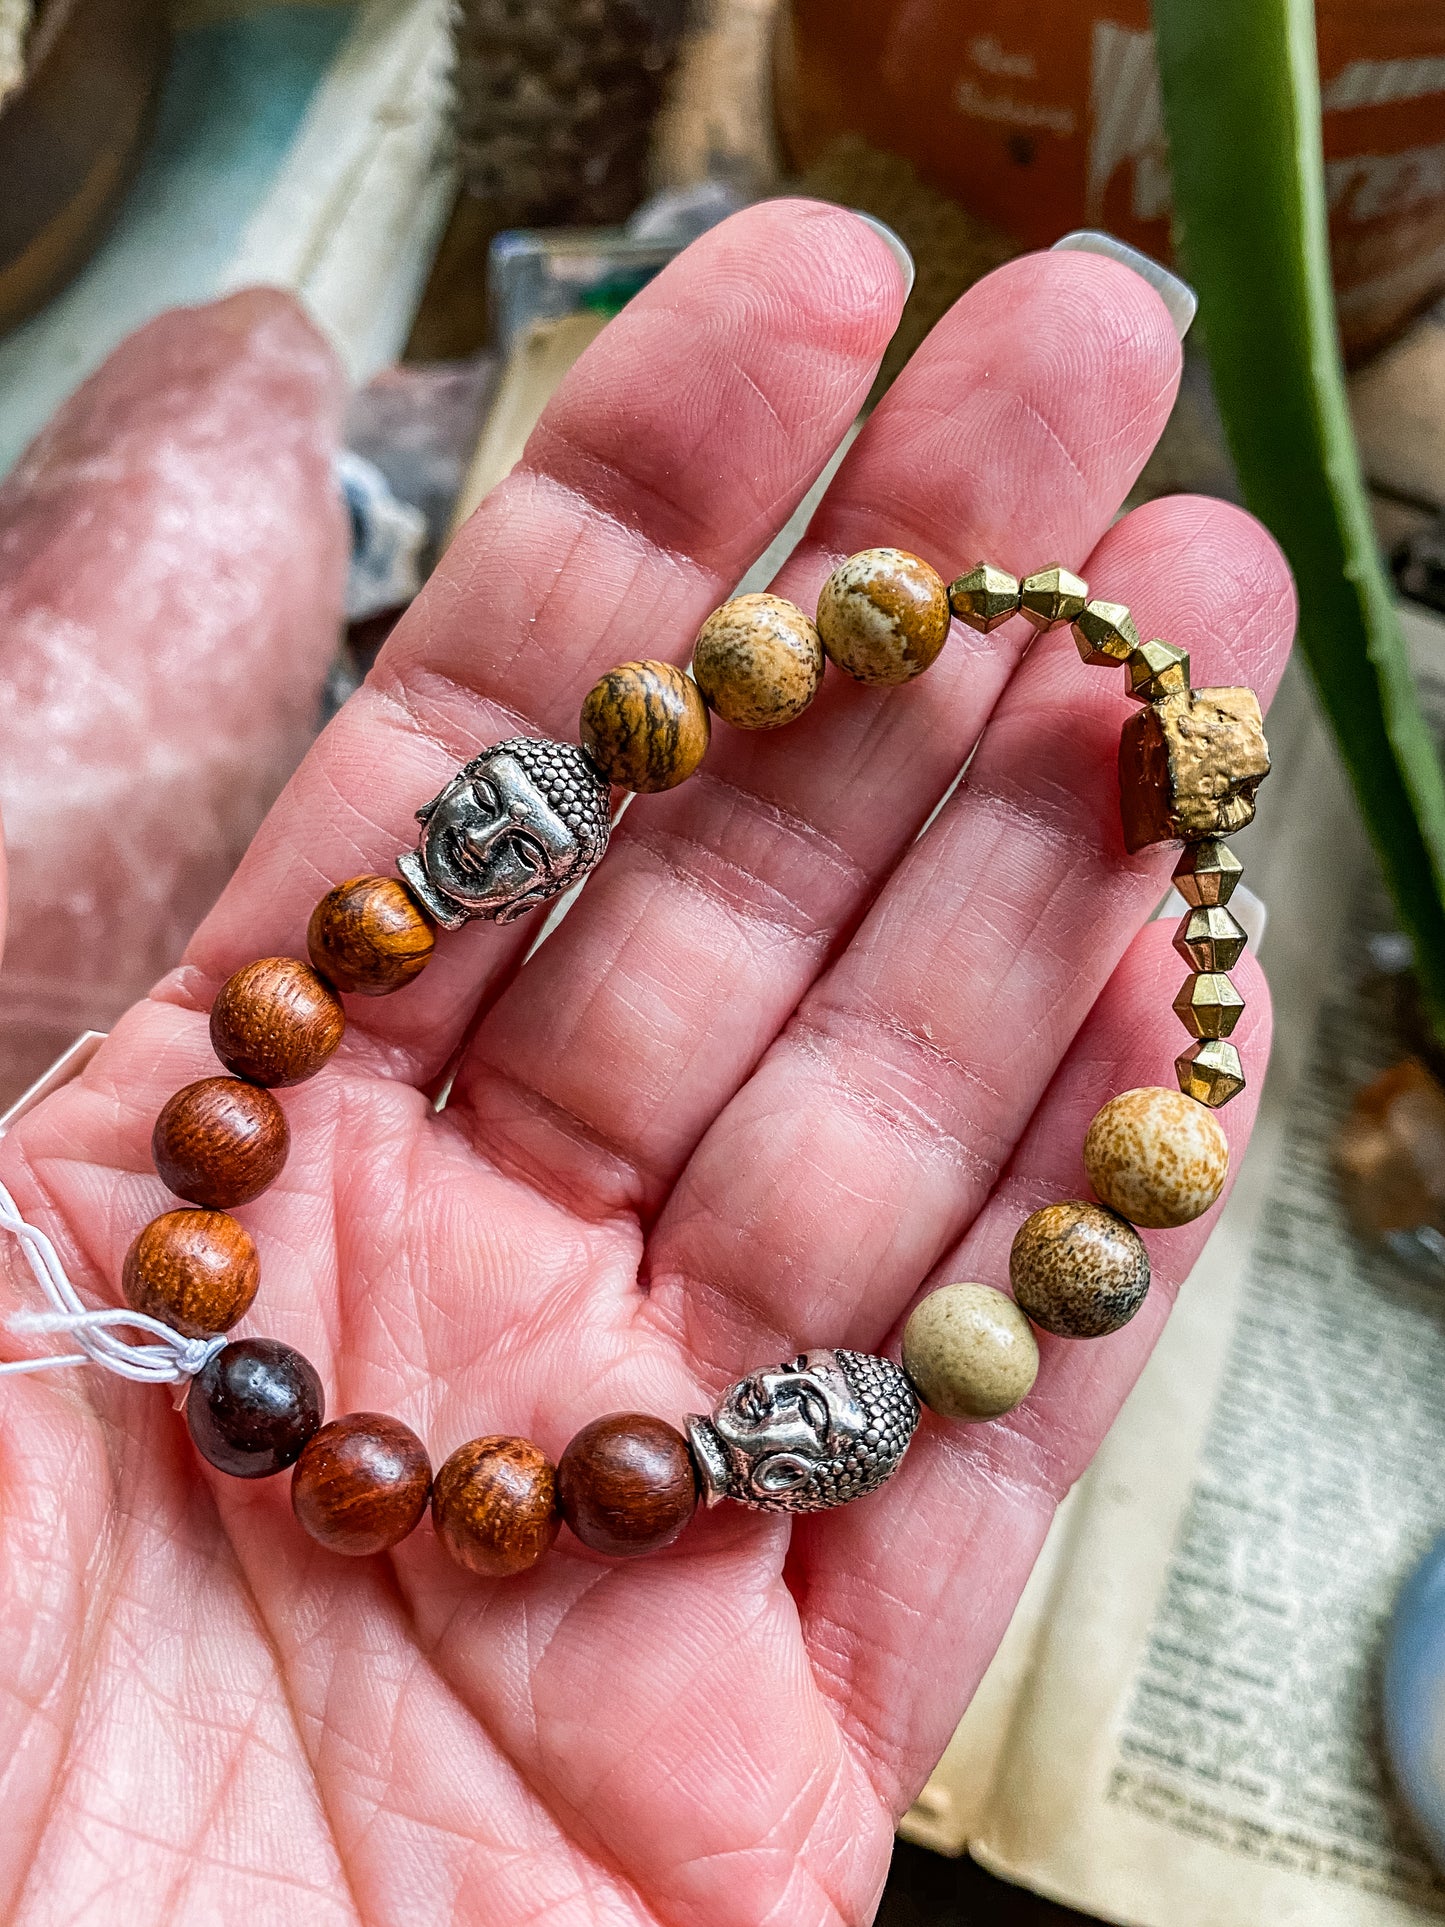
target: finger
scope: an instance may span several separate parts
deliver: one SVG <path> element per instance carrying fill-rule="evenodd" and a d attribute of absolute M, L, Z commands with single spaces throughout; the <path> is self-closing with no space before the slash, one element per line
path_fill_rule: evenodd
<path fill-rule="evenodd" d="M 748 735 L 718 724 L 703 772 L 673 795 L 642 798 L 623 820 L 608 858 L 571 914 L 480 1027 L 451 1103 L 488 1154 L 594 1212 L 655 1209 L 703 1131 L 743 1080 L 952 780 L 1033 631 L 1018 619 L 986 639 L 960 627 L 930 674 L 905 689 L 865 690 L 832 672 L 808 715 L 784 731 Z M 1137 275 L 1097 257 L 1067 253 L 1020 260 L 976 286 L 932 333 L 862 432 L 777 588 L 811 610 L 822 582 L 842 553 L 879 541 L 915 549 L 949 576 L 986 555 L 1016 569 L 1082 560 L 1116 511 L 1166 420 L 1179 368 L 1178 345 L 1160 299 Z"/>
<path fill-rule="evenodd" d="M 1121 847 L 1116 763 L 1119 729 L 1131 707 L 1120 692 L 1121 674 L 1087 669 L 1066 634 L 1031 654 L 997 707 L 959 792 L 895 874 L 848 951 L 814 989 L 754 1077 L 709 1132 L 670 1201 L 649 1249 L 650 1317 L 667 1322 L 721 1378 L 779 1345 L 874 1344 L 932 1266 L 981 1209 L 1048 1082 L 1135 930 L 1160 898 L 1176 851 L 1161 847 L 1131 858 Z M 1294 622 L 1289 572 L 1265 531 L 1227 504 L 1169 497 L 1135 512 L 1107 535 L 1088 567 L 1101 592 L 1134 608 L 1144 635 L 1165 634 L 1190 650 L 1197 682 L 1252 681 L 1267 698 L 1280 671 Z M 1169 1036 L 1176 1024 L 1167 1002 L 1139 1016 Z"/>
<path fill-rule="evenodd" d="M 628 655 L 682 652 L 705 614 L 777 531 L 833 450 L 865 395 L 902 303 L 901 276 L 890 252 L 871 228 L 844 211 L 804 202 L 772 202 L 744 212 L 703 237 L 634 299 L 582 358 L 544 414 L 519 465 L 473 515 L 384 650 L 372 677 L 315 745 L 163 995 L 201 1007 L 239 962 L 269 952 L 302 953 L 309 909 L 332 884 L 363 871 L 386 871 L 416 837 L 413 813 L 481 744 L 517 733 L 575 737 L 578 704 L 599 671 Z M 446 1061 L 479 996 L 512 967 L 536 934 L 523 923 L 514 931 L 476 925 L 448 939 L 406 997 L 352 1001 L 349 1049 L 384 1056 L 394 1073 L 423 1081 Z"/>
<path fill-rule="evenodd" d="M 1083 1343 L 1039 1334 L 1041 1369 L 1033 1392 L 1012 1414 L 985 1425 L 958 1425 L 926 1414 L 900 1474 L 877 1500 L 794 1534 L 789 1572 L 811 1647 L 828 1655 L 825 1690 L 841 1709 L 871 1766 L 881 1796 L 901 1812 L 931 1769 L 998 1644 L 1060 1498 L 1085 1469 L 1138 1375 L 1215 1221 L 1215 1213 L 1177 1230 L 1146 1233 L 1153 1280 L 1142 1310 L 1122 1332 Z M 957 1250 L 937 1268 L 932 1281 L 978 1280 L 1007 1287 L 1009 1246 L 1021 1220 L 1045 1202 L 1088 1195 L 1080 1146 L 1100 1101 L 1120 1090 L 1171 1081 L 1174 1041 L 1157 1025 L 1139 1023 L 1139 1011 L 1166 1007 L 1179 978 L 1168 927 L 1151 923 L 1129 949 L 1042 1102 L 997 1189 Z M 1234 1037 L 1248 1064 L 1265 1064 L 1270 1026 L 1267 989 L 1257 964 L 1248 958 L 1235 974 L 1248 1006 Z M 1259 1078 L 1218 1116 L 1230 1141 L 1232 1172 L 1237 1172 L 1254 1121 Z M 1208 1293 L 1211 1279 L 1201 1272 L 1189 1290 Z"/>

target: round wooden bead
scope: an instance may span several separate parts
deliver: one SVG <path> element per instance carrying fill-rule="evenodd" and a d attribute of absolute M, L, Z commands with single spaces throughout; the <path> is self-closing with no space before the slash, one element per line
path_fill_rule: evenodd
<path fill-rule="evenodd" d="M 1052 1334 L 1072 1338 L 1093 1338 L 1117 1331 L 1136 1314 L 1148 1291 L 1150 1272 L 1147 1251 L 1134 1227 L 1114 1212 L 1092 1202 L 1072 1201 L 1044 1207 L 1031 1215 L 1016 1233 L 1010 1255 L 1010 1278 L 1017 1303 L 1034 1323 Z"/>
<path fill-rule="evenodd" d="M 917 1305 L 904 1326 L 901 1361 L 921 1400 L 932 1410 L 951 1419 L 984 1420 L 1001 1416 L 1016 1407 L 1034 1386 L 1039 1361 L 1037 1344 L 1026 1316 L 1004 1292 L 977 1283 L 951 1283 L 931 1293 Z"/>
<path fill-rule="evenodd" d="M 259 1280 L 259 1260 L 254 1242 L 242 1225 L 224 1212 L 194 1209 L 169 1211 L 145 1226 L 130 1246 L 123 1264 L 122 1292 L 130 1308 L 162 1321 L 187 1337 L 205 1337 L 227 1330 L 242 1318 L 254 1300 Z"/>
<path fill-rule="evenodd" d="M 436 941 L 435 926 L 398 878 L 370 875 L 353 878 L 335 887 L 319 900 L 310 917 L 307 935 L 308 954 L 317 971 L 337 990 L 371 996 L 390 994 L 415 978 L 430 960 Z"/>
<path fill-rule="evenodd" d="M 291 1492 L 293 1510 L 307 1532 L 330 1551 L 363 1557 L 395 1546 L 417 1526 L 426 1508 L 431 1486 L 431 1465 L 421 1440 L 403 1422 L 386 1415 L 364 1412 L 349 1414 L 322 1427 L 302 1452 L 293 1474 Z"/>
<path fill-rule="evenodd" d="M 636 792 L 652 793 L 670 790 L 693 774 L 704 757 L 710 739 L 710 715 L 696 685 L 685 672 L 666 662 L 627 662 L 610 671 L 591 689 L 582 706 L 580 733 L 586 753 L 608 781 Z"/>
<path fill-rule="evenodd" d="M 210 1020 L 211 1043 L 221 1061 L 234 1075 L 266 1087 L 285 1087 L 314 1076 L 339 1046 L 345 1029 L 344 1009 L 335 993 L 310 966 L 294 958 L 273 956 L 244 965 L 224 983 L 213 1004 Z"/>
<path fill-rule="evenodd" d="M 802 611 L 784 598 L 759 592 L 734 598 L 715 611 L 702 626 L 695 645 L 693 667 L 696 684 L 709 706 L 734 727 L 750 730 L 774 729 L 793 722 L 814 699 L 824 672 L 824 654 L 817 628 Z"/>
<path fill-rule="evenodd" d="M 556 1477 L 552 1464 L 533 1443 L 523 1438 L 493 1435 L 472 1440 L 453 1452 L 437 1473 L 432 1494 L 433 1521 L 438 1538 L 450 1556 L 469 1571 L 488 1577 L 506 1577 L 522 1572 L 536 1563 L 551 1546 L 559 1529 Z"/>
<path fill-rule="evenodd" d="M 868 685 L 897 685 L 917 677 L 935 661 L 948 637 L 950 617 L 947 589 L 941 577 L 926 562 L 906 551 L 887 547 L 865 550 L 850 557 L 831 573 L 819 597 L 816 625 L 828 657 L 847 674 Z"/>
<path fill-rule="evenodd" d="M 195 1204 L 224 1210 L 253 1200 L 271 1184 L 283 1168 L 289 1151 L 289 1131 L 283 1111 L 269 1092 L 235 1078 L 218 1076 L 200 1080 L 179 1090 L 161 1111 L 152 1134 L 152 1153 L 158 1173 L 171 1190 Z"/>
<path fill-rule="evenodd" d="M 1176 1227 L 1195 1220 L 1217 1202 L 1230 1164 L 1228 1141 L 1212 1111 L 1180 1092 L 1158 1086 L 1130 1090 L 1111 1099 L 1095 1114 L 1085 1139 L 1084 1160 L 1091 1186 L 1100 1201 L 1135 1224 L 1149 1228 Z"/>
<path fill-rule="evenodd" d="M 277 1341 L 259 1338 L 235 1341 L 222 1348 L 197 1375 L 189 1391 L 186 1407 L 188 1429 L 198 1450 L 209 1462 L 232 1477 L 266 1478 L 294 1463 L 320 1426 L 325 1408 L 321 1383 L 315 1369 L 302 1354 Z"/>
<path fill-rule="evenodd" d="M 572 1438 L 557 1467 L 558 1493 L 563 1516 L 576 1537 L 593 1550 L 621 1557 L 653 1552 L 673 1542 L 687 1525 L 697 1505 L 697 1480 L 690 1450 L 682 1434 L 661 1420 L 644 1414 L 618 1413 L 594 1421 Z"/>

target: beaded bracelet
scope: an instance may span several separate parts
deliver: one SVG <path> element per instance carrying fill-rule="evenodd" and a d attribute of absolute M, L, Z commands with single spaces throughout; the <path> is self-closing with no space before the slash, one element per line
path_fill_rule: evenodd
<path fill-rule="evenodd" d="M 364 1555 L 397 1545 L 431 1505 L 439 1541 L 468 1570 L 501 1577 L 533 1566 L 565 1523 L 586 1546 L 617 1557 L 659 1549 L 677 1538 L 701 1500 L 793 1513 L 827 1509 L 876 1489 L 897 1469 L 925 1406 L 946 1417 L 980 1420 L 1011 1411 L 1032 1388 L 1039 1358 L 1032 1326 L 1076 1340 L 1115 1332 L 1137 1312 L 1149 1285 L 1149 1259 L 1138 1229 L 1183 1225 L 1216 1202 L 1227 1174 L 1228 1146 L 1213 1112 L 1245 1086 L 1232 1032 L 1244 1005 L 1228 976 L 1246 941 L 1227 905 L 1242 868 L 1221 840 L 1248 823 L 1269 763 L 1258 702 L 1248 689 L 1191 689 L 1187 653 L 1161 640 L 1141 641 L 1129 613 L 1059 566 L 1019 580 L 984 563 L 948 586 L 925 561 L 892 547 L 854 554 L 824 584 L 815 621 L 777 595 L 741 595 L 711 614 L 697 637 L 692 676 L 662 661 L 627 662 L 600 679 L 582 705 L 581 745 L 518 737 L 481 752 L 417 813 L 422 831 L 393 876 L 354 877 L 326 893 L 309 918 L 307 962 L 269 956 L 236 970 L 214 999 L 209 1035 L 226 1072 L 183 1088 L 162 1109 L 151 1142 L 158 1174 L 188 1204 L 148 1223 L 125 1257 L 121 1289 L 131 1313 L 79 1311 L 47 1240 L 13 1217 L 41 1282 L 90 1360 L 140 1377 L 192 1377 L 186 1419 L 196 1448 L 223 1473 L 258 1479 L 292 1466 L 292 1505 L 305 1530 L 333 1551 Z M 1119 665 L 1140 708 L 1122 730 L 1119 764 L 1125 844 L 1131 853 L 1165 839 L 1185 843 L 1173 877 L 1189 908 L 1174 942 L 1191 971 L 1173 1006 L 1194 1041 L 1176 1061 L 1179 1090 L 1135 1089 L 1109 1100 L 1091 1122 L 1083 1151 L 1094 1199 L 1046 1205 L 1021 1225 L 1009 1255 L 1013 1297 L 979 1284 L 946 1285 L 919 1302 L 903 1330 L 902 1362 L 845 1349 L 814 1350 L 740 1380 L 682 1431 L 650 1414 L 614 1413 L 585 1426 L 554 1465 L 527 1439 L 487 1435 L 459 1446 L 434 1476 L 422 1441 L 395 1417 L 356 1412 L 325 1424 L 321 1381 L 305 1357 L 275 1340 L 222 1338 L 250 1307 L 260 1278 L 256 1245 L 230 1211 L 258 1196 L 282 1171 L 289 1145 L 286 1116 L 272 1092 L 315 1075 L 340 1045 L 346 1019 L 338 993 L 390 994 L 423 971 L 443 931 L 479 917 L 505 923 L 582 882 L 608 846 L 610 786 L 664 792 L 694 773 L 708 749 L 712 713 L 745 730 L 790 724 L 815 697 L 827 659 L 865 685 L 902 684 L 928 669 L 946 643 L 951 615 L 984 634 L 1020 612 L 1041 632 L 1068 623 L 1086 663 Z M 111 1328 L 129 1315 L 172 1347 L 126 1347 Z"/>

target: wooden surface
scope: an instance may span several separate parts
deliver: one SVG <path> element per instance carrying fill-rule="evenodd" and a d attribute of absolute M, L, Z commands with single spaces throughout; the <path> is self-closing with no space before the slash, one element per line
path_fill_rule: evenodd
<path fill-rule="evenodd" d="M 0 330 L 39 307 L 94 247 L 137 161 L 163 71 L 168 41 L 164 0 L 48 0 L 29 36 L 27 74 L 0 115 Z"/>

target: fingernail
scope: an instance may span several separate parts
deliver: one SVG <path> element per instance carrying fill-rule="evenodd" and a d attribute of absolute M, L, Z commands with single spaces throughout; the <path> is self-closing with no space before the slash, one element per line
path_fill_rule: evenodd
<path fill-rule="evenodd" d="M 1078 251 L 1095 253 L 1117 261 L 1140 275 L 1162 298 L 1169 312 L 1178 339 L 1182 342 L 1197 314 L 1198 300 L 1194 290 L 1181 278 L 1141 251 L 1104 232 L 1095 230 L 1079 230 L 1067 234 L 1053 244 L 1053 251 Z"/>
<path fill-rule="evenodd" d="M 893 254 L 903 274 L 905 283 L 905 300 L 912 289 L 916 276 L 915 264 L 910 250 L 898 234 L 882 221 L 860 209 L 849 210 L 878 234 Z"/>

